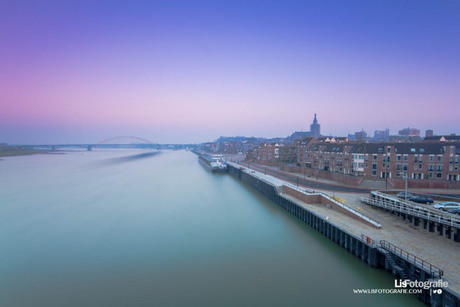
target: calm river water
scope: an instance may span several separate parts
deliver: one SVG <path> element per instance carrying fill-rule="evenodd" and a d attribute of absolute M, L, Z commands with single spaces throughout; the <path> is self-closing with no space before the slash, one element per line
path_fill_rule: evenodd
<path fill-rule="evenodd" d="M 228 175 L 212 174 L 202 167 L 193 153 L 182 151 L 163 151 L 153 156 L 132 150 L 115 150 L 12 157 L 0 159 L 0 306 L 272 306 L 422 306 L 415 296 L 382 294 L 377 295 L 353 294 L 353 288 L 394 288 L 394 277 L 384 271 L 371 268 L 265 198 Z"/>

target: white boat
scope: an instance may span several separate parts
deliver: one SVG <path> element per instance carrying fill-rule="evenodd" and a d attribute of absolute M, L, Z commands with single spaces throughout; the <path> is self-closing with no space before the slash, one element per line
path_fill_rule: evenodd
<path fill-rule="evenodd" d="M 213 172 L 226 172 L 227 170 L 227 165 L 222 155 L 215 155 L 199 154 L 198 153 L 200 162 L 204 164 L 207 167 Z"/>

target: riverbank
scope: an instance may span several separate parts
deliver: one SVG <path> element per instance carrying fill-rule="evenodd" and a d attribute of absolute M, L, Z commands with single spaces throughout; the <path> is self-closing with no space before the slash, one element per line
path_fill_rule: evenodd
<path fill-rule="evenodd" d="M 37 154 L 47 153 L 49 151 L 45 150 L 38 150 L 23 146 L 14 146 L 2 144 L 0 146 L 0 157 L 4 157 L 19 156 Z"/>

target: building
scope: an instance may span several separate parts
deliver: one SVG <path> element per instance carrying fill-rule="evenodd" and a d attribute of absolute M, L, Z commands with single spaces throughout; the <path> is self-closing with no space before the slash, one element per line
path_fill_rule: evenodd
<path fill-rule="evenodd" d="M 434 136 L 434 131 L 430 129 L 428 129 L 427 131 L 426 129 L 425 136 L 426 137 L 430 137 Z"/>
<path fill-rule="evenodd" d="M 272 144 L 264 143 L 254 148 L 249 153 L 248 151 L 247 159 L 260 163 L 265 164 L 270 164 L 274 165 L 279 162 L 288 163 L 296 163 L 297 159 L 297 149 L 296 145 L 290 144 L 289 145 L 283 144 L 274 143 Z"/>
<path fill-rule="evenodd" d="M 401 130 L 399 130 L 398 134 L 399 136 L 416 137 L 420 137 L 420 130 L 415 128 L 411 128 L 409 127 Z"/>
<path fill-rule="evenodd" d="M 374 141 L 380 142 L 381 141 L 388 141 L 389 139 L 390 134 L 389 129 L 384 129 L 386 130 L 376 130 L 374 133 Z"/>
<path fill-rule="evenodd" d="M 296 132 L 295 132 L 290 136 L 287 138 L 287 142 L 290 143 L 294 143 L 299 140 L 301 140 L 307 137 L 310 137 L 311 135 L 311 133 L 310 132 L 298 131 Z"/>
<path fill-rule="evenodd" d="M 320 131 L 320 125 L 317 120 L 316 115 L 315 113 L 313 122 L 310 126 L 310 131 L 308 132 L 301 131 L 297 131 L 292 134 L 288 137 L 286 139 L 286 143 L 291 144 L 295 143 L 297 141 L 310 137 L 318 138 L 321 136 Z"/>
<path fill-rule="evenodd" d="M 411 179 L 427 179 L 449 181 L 460 181 L 460 174 L 458 162 L 460 153 L 460 145 L 453 142 L 443 142 L 399 143 L 322 143 L 312 142 L 305 146 L 298 145 L 298 165 L 308 168 L 336 173 L 363 177 L 369 179 L 403 178 L 407 175 Z"/>
<path fill-rule="evenodd" d="M 434 136 L 428 137 L 428 136 L 424 138 L 424 142 L 460 142 L 460 136 L 455 135 L 457 134 L 452 134 L 450 135 L 438 136 Z"/>
<path fill-rule="evenodd" d="M 278 151 L 278 160 L 279 162 L 288 163 L 296 163 L 297 161 L 297 149 L 296 145 L 291 144 L 289 145 L 285 145 L 279 146 Z"/>
<path fill-rule="evenodd" d="M 456 163 L 454 159 L 455 148 L 447 148 L 440 143 L 433 143 L 429 144 L 425 143 L 389 143 L 387 144 L 369 144 L 358 146 L 354 149 L 354 153 L 364 155 L 366 162 L 363 175 L 369 178 L 402 178 L 407 175 L 410 179 L 419 179 L 458 180 L 458 153 Z M 451 150 L 453 154 L 451 159 L 449 159 Z M 449 168 L 449 162 L 451 163 Z"/>
<path fill-rule="evenodd" d="M 302 165 L 303 161 L 307 161 L 306 157 L 305 156 L 307 149 L 311 143 L 315 142 L 315 138 L 311 137 L 307 137 L 300 141 L 297 141 L 296 144 L 297 153 L 296 151 L 297 163 L 298 165 Z"/>
<path fill-rule="evenodd" d="M 348 139 L 351 141 L 356 141 L 360 142 L 368 140 L 367 139 L 367 133 L 363 130 L 359 131 L 352 134 L 348 134 Z"/>
<path fill-rule="evenodd" d="M 341 143 L 348 142 L 348 137 L 335 137 L 329 136 L 331 137 L 321 137 L 317 138 L 317 142 L 324 143 Z"/>
<path fill-rule="evenodd" d="M 317 120 L 316 114 L 315 112 L 313 122 L 310 126 L 310 136 L 312 136 L 316 138 L 319 138 L 321 136 L 320 129 L 320 125 Z"/>
<path fill-rule="evenodd" d="M 362 130 L 358 132 L 355 132 L 355 140 L 358 141 L 363 141 L 367 139 L 367 133 L 363 130 Z"/>
<path fill-rule="evenodd" d="M 303 152 L 298 154 L 298 164 L 304 167 L 309 168 L 337 173 L 348 174 L 350 173 L 351 162 L 349 157 L 351 145 L 344 143 L 340 144 L 332 143 L 321 143 L 313 142 L 300 149 Z"/>

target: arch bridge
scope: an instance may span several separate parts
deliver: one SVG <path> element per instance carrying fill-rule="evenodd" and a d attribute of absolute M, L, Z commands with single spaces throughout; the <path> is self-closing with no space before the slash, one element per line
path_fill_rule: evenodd
<path fill-rule="evenodd" d="M 140 148 L 144 149 L 148 148 L 153 149 L 160 149 L 160 145 L 149 140 L 145 138 L 133 136 L 117 136 L 102 140 L 95 144 L 88 145 L 88 151 L 90 151 L 94 148 Z"/>
<path fill-rule="evenodd" d="M 102 140 L 97 143 L 93 144 L 77 144 L 73 143 L 61 144 L 45 144 L 25 145 L 21 147 L 42 150 L 53 150 L 69 148 L 86 148 L 89 152 L 94 148 L 128 148 L 151 149 L 160 149 L 164 147 L 145 138 L 133 136 L 118 136 Z"/>

